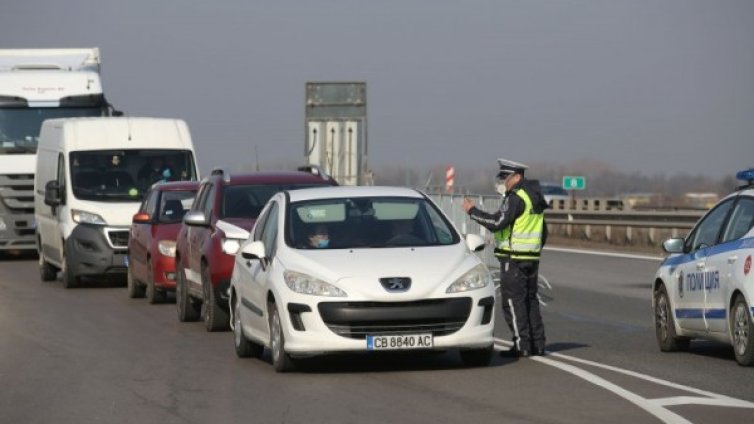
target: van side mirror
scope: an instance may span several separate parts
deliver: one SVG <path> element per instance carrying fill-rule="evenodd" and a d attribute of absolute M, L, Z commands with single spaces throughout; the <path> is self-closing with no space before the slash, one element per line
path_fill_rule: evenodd
<path fill-rule="evenodd" d="M 49 206 L 56 207 L 62 204 L 62 199 L 60 186 L 57 180 L 49 181 L 45 184 L 44 197 L 44 203 Z"/>
<path fill-rule="evenodd" d="M 202 211 L 190 211 L 184 215 L 183 221 L 186 225 L 195 226 L 208 226 L 209 222 L 207 218 Z"/>

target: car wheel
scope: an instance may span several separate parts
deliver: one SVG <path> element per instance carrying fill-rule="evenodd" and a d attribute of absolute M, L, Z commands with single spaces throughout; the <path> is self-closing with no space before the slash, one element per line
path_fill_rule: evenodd
<path fill-rule="evenodd" d="M 68 256 L 65 252 L 65 247 L 63 250 L 63 257 L 62 264 L 63 266 L 61 270 L 63 282 L 63 286 L 68 289 L 78 286 L 79 280 L 78 276 L 73 273 L 68 262 Z"/>
<path fill-rule="evenodd" d="M 666 289 L 664 285 L 660 285 L 654 293 L 655 310 L 654 317 L 656 334 L 656 338 L 661 351 L 665 352 L 684 351 L 688 350 L 690 345 L 690 339 L 685 337 L 677 337 L 675 330 L 675 324 Z"/>
<path fill-rule="evenodd" d="M 488 366 L 490 362 L 494 352 L 493 346 L 477 349 L 468 349 L 460 350 L 461 359 L 464 365 L 470 367 L 481 367 Z"/>
<path fill-rule="evenodd" d="M 203 296 L 201 310 L 201 315 L 206 327 L 207 331 L 211 332 L 220 331 L 224 331 L 229 329 L 229 315 L 219 306 L 214 288 L 212 286 L 208 267 L 203 267 L 202 272 L 202 282 Z"/>
<path fill-rule="evenodd" d="M 199 312 L 189 295 L 185 275 L 185 271 L 182 267 L 178 267 L 176 274 L 176 307 L 179 321 L 183 322 L 196 321 L 199 317 Z"/>
<path fill-rule="evenodd" d="M 133 275 L 132 267 L 131 269 L 130 265 L 127 270 L 127 292 L 129 298 L 140 298 L 144 297 L 144 286 L 140 285 Z"/>
<path fill-rule="evenodd" d="M 743 296 L 738 295 L 731 310 L 730 319 L 731 337 L 736 360 L 741 366 L 751 366 L 754 362 L 754 327 L 751 314 Z"/>
<path fill-rule="evenodd" d="M 148 259 L 147 263 L 146 290 L 146 295 L 147 299 L 150 304 L 160 303 L 164 301 L 166 297 L 165 291 L 156 288 L 154 282 L 154 272 L 151 259 Z"/>
<path fill-rule="evenodd" d="M 54 281 L 57 276 L 57 268 L 50 264 L 45 260 L 40 248 L 38 252 L 39 260 L 38 258 L 40 277 L 42 281 Z"/>
<path fill-rule="evenodd" d="M 272 361 L 275 371 L 280 372 L 286 372 L 294 370 L 294 364 L 291 358 L 285 351 L 285 340 L 282 327 L 282 323 L 275 303 L 269 305 L 270 315 L 270 344 Z"/>
<path fill-rule="evenodd" d="M 239 296 L 235 296 L 235 301 L 233 307 L 233 311 L 234 325 L 233 325 L 235 349 L 237 356 L 241 358 L 250 357 L 261 357 L 264 349 L 262 345 L 251 341 L 244 336 L 241 320 L 241 301 Z"/>

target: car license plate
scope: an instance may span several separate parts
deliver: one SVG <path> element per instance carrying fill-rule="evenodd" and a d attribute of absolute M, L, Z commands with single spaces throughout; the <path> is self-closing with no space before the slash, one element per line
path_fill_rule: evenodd
<path fill-rule="evenodd" d="M 416 334 L 412 335 L 371 335 L 367 336 L 367 350 L 390 350 L 413 349 L 427 349 L 433 347 L 433 338 L 432 334 Z"/>

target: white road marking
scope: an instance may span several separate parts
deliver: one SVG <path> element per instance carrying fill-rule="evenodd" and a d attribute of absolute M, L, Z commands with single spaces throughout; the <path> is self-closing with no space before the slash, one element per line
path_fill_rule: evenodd
<path fill-rule="evenodd" d="M 544 250 L 556 251 L 557 252 L 576 253 L 583 254 L 612 257 L 644 260 L 661 261 L 665 258 L 656 256 L 630 254 L 610 252 L 590 250 L 580 249 L 565 248 L 555 247 L 544 247 Z"/>
<path fill-rule="evenodd" d="M 570 373 L 591 383 L 612 392 L 636 405 L 666 423 L 675 424 L 691 423 L 687 419 L 669 410 L 668 407 L 680 405 L 701 405 L 746 408 L 754 408 L 754 403 L 675 383 L 640 373 L 596 362 L 558 353 L 547 351 L 547 357 L 536 356 L 529 358 L 541 363 L 552 366 Z M 567 361 L 578 363 L 611 371 L 674 389 L 694 393 L 701 396 L 680 396 L 652 399 L 645 398 L 635 393 L 621 387 L 599 376 L 574 365 L 568 364 L 562 361 Z M 503 348 L 509 348 L 513 343 L 503 339 L 495 338 L 496 347 Z M 561 361 L 555 360 L 553 358 L 561 359 Z"/>

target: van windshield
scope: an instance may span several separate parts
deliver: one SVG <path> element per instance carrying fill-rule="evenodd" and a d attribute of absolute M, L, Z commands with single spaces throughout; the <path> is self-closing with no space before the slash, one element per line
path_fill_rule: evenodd
<path fill-rule="evenodd" d="M 45 119 L 80 117 L 102 116 L 104 110 L 100 107 L 40 107 L 32 108 L 25 107 L 21 108 L 0 108 L 0 154 L 36 154 L 38 139 L 42 123 Z"/>
<path fill-rule="evenodd" d="M 126 149 L 122 150 L 81 151 L 70 153 L 69 164 L 73 195 L 77 198 L 83 200 L 132 202 L 141 200 L 151 185 L 157 182 L 176 181 L 195 181 L 197 177 L 195 172 L 194 159 L 191 151 L 183 150 Z"/>

